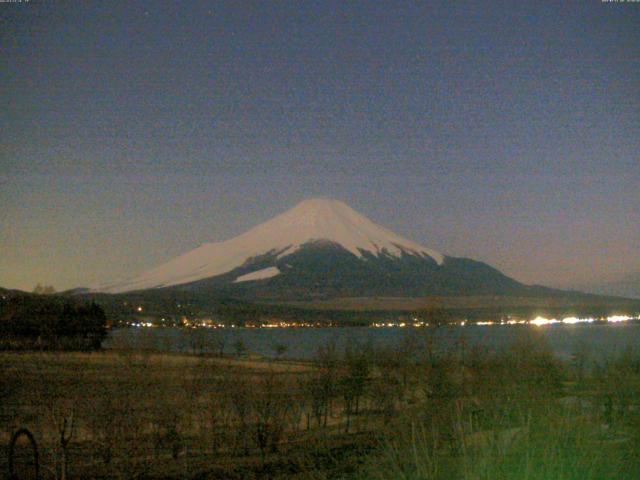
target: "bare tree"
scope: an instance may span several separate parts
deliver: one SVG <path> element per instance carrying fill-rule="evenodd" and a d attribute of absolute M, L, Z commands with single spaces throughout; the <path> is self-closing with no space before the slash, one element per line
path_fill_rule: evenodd
<path fill-rule="evenodd" d="M 232 421 L 235 432 L 235 446 L 236 450 L 241 450 L 246 456 L 249 452 L 249 434 L 251 407 L 251 397 L 250 386 L 245 374 L 233 370 L 227 372 L 223 380 L 223 390 L 227 397 L 227 401 L 233 413 L 233 417 Z"/>
<path fill-rule="evenodd" d="M 252 412 L 255 419 L 253 427 L 254 439 L 260 451 L 263 464 L 268 451 L 276 452 L 278 444 L 286 427 L 291 404 L 290 397 L 283 381 L 273 372 L 262 375 L 255 385 L 255 392 L 252 398 Z"/>
<path fill-rule="evenodd" d="M 216 351 L 218 356 L 222 358 L 224 355 L 224 353 L 227 341 L 226 334 L 218 329 L 214 329 L 209 331 L 212 339 L 212 342 L 215 347 L 214 351 Z"/>
<path fill-rule="evenodd" d="M 73 401 L 66 401 L 59 399 L 52 401 L 49 398 L 45 405 L 43 405 L 48 421 L 53 428 L 53 434 L 55 435 L 54 446 L 54 466 L 55 478 L 62 480 L 66 480 L 69 451 L 69 445 L 74 435 L 75 429 L 75 411 L 76 407 Z"/>
<path fill-rule="evenodd" d="M 344 409 L 346 416 L 346 425 L 345 429 L 348 433 L 352 415 L 358 415 L 360 408 L 360 402 L 364 395 L 369 379 L 371 367 L 371 346 L 360 347 L 348 345 L 345 351 L 345 367 L 340 380 L 340 388 L 344 403 Z"/>
<path fill-rule="evenodd" d="M 55 293 L 56 291 L 54 287 L 50 285 L 43 285 L 39 283 L 33 288 L 33 293 L 41 295 L 50 295 Z"/>
<path fill-rule="evenodd" d="M 204 411 L 206 412 L 207 416 L 205 423 L 207 427 L 208 435 L 207 441 L 211 448 L 214 452 L 218 451 L 225 442 L 228 433 L 231 420 L 232 408 L 224 391 L 225 383 L 222 379 L 216 379 L 210 383 L 212 388 L 207 397 L 207 407 Z"/>
<path fill-rule="evenodd" d="M 279 360 L 285 354 L 288 349 L 288 345 L 281 343 L 277 343 L 273 345 L 272 346 L 272 350 L 274 351 L 276 360 Z"/>
<path fill-rule="evenodd" d="M 41 355 L 35 362 L 37 375 L 39 377 L 38 388 L 30 392 L 37 411 L 41 412 L 41 417 L 45 422 L 45 430 L 53 433 L 53 446 L 52 451 L 54 464 L 52 470 L 56 479 L 66 480 L 70 443 L 74 436 L 76 425 L 75 421 L 83 387 L 81 374 L 75 372 L 63 381 L 53 383 L 47 375 L 47 364 L 58 355 L 51 353 Z"/>
<path fill-rule="evenodd" d="M 194 355 L 199 355 L 203 354 L 206 348 L 208 337 L 208 333 L 207 329 L 194 327 L 188 329 L 189 346 L 191 350 Z"/>
<path fill-rule="evenodd" d="M 237 357 L 241 357 L 245 355 L 247 349 L 245 343 L 240 339 L 239 339 L 234 342 L 234 348 Z"/>
<path fill-rule="evenodd" d="M 315 370 L 308 380 L 308 391 L 311 397 L 312 410 L 318 425 L 327 426 L 332 406 L 332 401 L 337 392 L 337 372 L 338 360 L 334 343 L 328 343 L 318 349 L 314 363 Z"/>

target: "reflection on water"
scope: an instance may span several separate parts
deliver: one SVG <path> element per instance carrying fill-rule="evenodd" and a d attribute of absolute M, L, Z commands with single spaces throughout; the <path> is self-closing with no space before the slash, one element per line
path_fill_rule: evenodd
<path fill-rule="evenodd" d="M 104 346 L 108 348 L 139 348 L 177 352 L 200 352 L 215 353 L 221 350 L 226 354 L 233 354 L 239 346 L 251 353 L 269 357 L 279 356 L 291 359 L 312 359 L 320 346 L 332 343 L 341 351 L 347 344 L 370 344 L 377 347 L 397 347 L 410 338 L 418 342 L 431 343 L 435 349 L 459 348 L 460 344 L 469 347 L 479 346 L 493 350 L 499 350 L 513 344 L 524 334 L 532 333 L 543 338 L 555 354 L 567 360 L 579 350 L 588 352 L 594 359 L 602 359 L 618 354 L 626 349 L 636 349 L 640 342 L 640 323 L 633 321 L 601 324 L 563 322 L 548 328 L 531 325 L 496 325 L 490 326 L 474 325 L 433 328 L 369 328 L 365 327 L 323 328 L 219 329 L 152 328 L 126 328 L 112 331 Z"/>

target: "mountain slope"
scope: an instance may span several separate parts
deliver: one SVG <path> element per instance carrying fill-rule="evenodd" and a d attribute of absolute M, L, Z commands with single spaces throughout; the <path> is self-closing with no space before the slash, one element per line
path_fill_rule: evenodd
<path fill-rule="evenodd" d="M 636 272 L 611 281 L 591 284 L 587 285 L 581 285 L 580 289 L 585 291 L 603 295 L 614 295 L 624 297 L 640 299 L 640 272 Z"/>
<path fill-rule="evenodd" d="M 262 257 L 223 275 L 171 287 L 175 290 L 198 292 L 214 292 L 219 295 L 250 299 L 275 300 L 308 299 L 323 299 L 335 297 L 372 296 L 412 296 L 476 294 L 481 295 L 522 293 L 528 288 L 484 263 L 462 258 L 444 257 L 441 265 L 428 258 L 405 253 L 398 256 L 365 254 L 358 258 L 337 244 L 324 241 L 319 241 L 306 244 L 294 253 L 280 258 L 275 255 Z M 280 273 L 253 281 L 236 281 L 250 276 L 250 272 L 265 272 L 269 270 Z"/>
<path fill-rule="evenodd" d="M 339 201 L 326 199 L 310 199 L 302 202 L 290 210 L 228 241 L 205 244 L 158 267 L 126 281 L 96 288 L 100 291 L 114 293 L 184 284 L 225 274 L 249 263 L 258 264 L 261 258 L 283 258 L 296 252 L 305 245 L 322 240 L 339 245 L 355 258 L 362 258 L 366 255 L 399 257 L 403 254 L 409 254 L 426 259 L 439 265 L 445 260 L 441 254 L 404 238 L 376 224 Z"/>
<path fill-rule="evenodd" d="M 223 242 L 205 244 L 154 269 L 125 281 L 94 290 L 109 293 L 138 292 L 174 292 L 181 295 L 189 292 L 197 297 L 234 298 L 252 301 L 309 301 L 345 297 L 370 297 L 383 296 L 404 297 L 485 295 L 534 296 L 549 297 L 567 293 L 535 286 L 526 286 L 484 263 L 469 259 L 446 256 L 395 234 L 373 222 L 339 201 L 324 199 L 305 200 L 288 211 L 232 239 Z"/>

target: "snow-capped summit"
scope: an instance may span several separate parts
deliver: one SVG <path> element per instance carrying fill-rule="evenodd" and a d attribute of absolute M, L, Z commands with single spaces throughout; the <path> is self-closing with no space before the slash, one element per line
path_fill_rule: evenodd
<path fill-rule="evenodd" d="M 111 293 L 115 293 L 185 284 L 229 273 L 250 263 L 257 258 L 268 256 L 275 262 L 295 253 L 303 247 L 319 242 L 328 243 L 352 253 L 353 258 L 362 259 L 365 255 L 379 258 L 412 256 L 441 266 L 444 261 L 443 255 L 400 236 L 378 225 L 340 201 L 326 198 L 313 198 L 301 202 L 291 209 L 267 221 L 232 239 L 215 243 L 207 243 L 158 267 L 126 281 L 105 286 L 95 290 Z M 244 271 L 232 280 L 236 283 L 271 278 L 281 273 L 275 264 L 250 271 Z"/>
<path fill-rule="evenodd" d="M 288 211 L 256 227 L 236 239 L 252 238 L 267 240 L 275 249 L 286 248 L 279 256 L 291 253 L 307 242 L 318 240 L 327 240 L 338 244 L 358 257 L 362 257 L 362 251 L 367 251 L 377 256 L 386 250 L 389 255 L 399 256 L 402 252 L 420 255 L 426 255 L 432 258 L 438 263 L 442 263 L 444 257 L 439 253 L 399 236 L 376 224 L 341 201 L 324 198 L 315 198 L 303 201 Z"/>

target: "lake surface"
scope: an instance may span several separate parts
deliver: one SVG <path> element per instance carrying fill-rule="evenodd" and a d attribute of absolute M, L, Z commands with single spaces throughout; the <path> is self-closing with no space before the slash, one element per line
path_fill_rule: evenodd
<path fill-rule="evenodd" d="M 432 328 L 374 328 L 366 327 L 320 328 L 207 329 L 161 328 L 127 328 L 113 330 L 104 344 L 105 348 L 143 348 L 176 352 L 217 352 L 220 342 L 224 341 L 224 353 L 229 354 L 235 353 L 235 345 L 239 340 L 249 352 L 268 357 L 275 357 L 276 345 L 283 345 L 287 349 L 281 357 L 291 359 L 312 359 L 320 347 L 332 342 L 340 352 L 348 345 L 364 345 L 368 343 L 380 347 L 390 347 L 402 345 L 409 338 L 414 338 L 421 344 L 430 337 L 435 349 L 471 347 L 477 345 L 494 350 L 507 348 L 519 339 L 530 334 L 539 335 L 557 356 L 563 359 L 570 359 L 573 353 L 580 351 L 585 352 L 593 359 L 600 360 L 616 356 L 628 349 L 640 352 L 640 321 L 611 324 L 548 325 L 540 327 L 523 325 L 459 326 Z"/>

